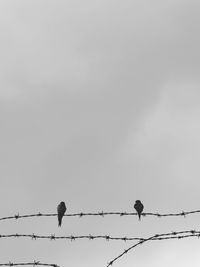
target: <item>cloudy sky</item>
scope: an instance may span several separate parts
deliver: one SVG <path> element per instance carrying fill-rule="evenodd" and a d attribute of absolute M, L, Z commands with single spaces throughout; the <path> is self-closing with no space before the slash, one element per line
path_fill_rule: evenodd
<path fill-rule="evenodd" d="M 200 150 L 200 19 L 199 14 L 200 2 L 191 0 L 124 0 L 68 0 L 58 1 L 45 0 L 1 0 L 0 5 L 0 169 L 0 217 L 17 214 L 27 214 L 39 212 L 54 213 L 59 202 L 65 201 L 68 212 L 123 211 L 132 212 L 135 199 L 141 199 L 144 204 L 146 212 L 175 212 L 199 209 L 200 170 L 199 166 Z M 1 234 L 24 233 L 67 235 L 108 234 L 115 236 L 147 237 L 153 234 L 179 230 L 198 229 L 200 215 L 196 214 L 183 218 L 168 218 L 144 217 L 140 223 L 136 217 L 104 217 L 64 218 L 62 228 L 57 228 L 57 221 L 55 217 L 1 222 Z M 132 243 L 81 240 L 73 242 L 67 241 L 33 241 L 25 239 L 0 239 L 0 262 L 29 262 L 35 260 L 48 263 L 56 263 L 61 266 L 89 266 L 103 267 Z M 141 267 L 176 266 L 199 266 L 199 239 L 151 242 L 141 246 L 116 262 L 113 266 L 120 267 L 137 266 Z"/>

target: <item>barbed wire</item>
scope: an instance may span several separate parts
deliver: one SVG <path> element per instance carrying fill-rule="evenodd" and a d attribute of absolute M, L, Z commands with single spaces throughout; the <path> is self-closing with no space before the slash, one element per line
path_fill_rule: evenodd
<path fill-rule="evenodd" d="M 133 245 L 127 249 L 126 249 L 120 254 L 108 263 L 107 267 L 108 267 L 114 264 L 113 263 L 126 254 L 131 250 L 140 245 L 148 241 L 155 240 L 159 240 L 176 239 L 181 239 L 191 237 L 196 237 L 200 238 L 200 231 L 192 230 L 188 230 L 190 231 L 184 231 L 172 232 L 168 233 L 156 234 L 148 238 L 140 240 L 139 242 Z"/>
<path fill-rule="evenodd" d="M 88 212 L 86 213 L 82 212 L 76 213 L 66 214 L 63 216 L 70 217 L 78 217 L 95 216 L 100 216 L 102 217 L 110 215 L 127 216 L 137 216 L 139 215 L 135 212 L 106 212 L 103 211 L 99 212 L 92 212 L 94 213 Z M 161 213 L 145 212 L 141 214 L 143 217 L 147 216 L 166 217 L 182 216 L 185 217 L 188 215 L 198 213 L 200 213 L 200 210 L 194 210 L 192 211 L 184 211 L 177 213 Z M 4 220 L 15 219 L 27 218 L 36 217 L 53 217 L 57 216 L 57 213 L 47 214 L 39 212 L 35 214 L 19 215 L 19 213 L 16 214 L 12 216 L 1 217 L 0 220 L 0 221 Z"/>
<path fill-rule="evenodd" d="M 56 236 L 55 234 L 47 235 L 37 235 L 33 233 L 34 234 L 21 234 L 15 233 L 17 234 L 0 234 L 0 238 L 18 238 L 25 237 L 33 239 L 31 240 L 44 239 L 55 240 L 64 239 L 74 241 L 78 239 L 86 239 L 91 240 L 100 239 L 104 239 L 107 241 L 113 240 L 118 241 L 146 241 L 146 239 L 145 238 L 137 237 L 113 237 L 109 235 L 90 235 L 92 234 L 87 235 L 73 236 L 75 235 L 65 236 Z M 186 230 L 188 231 L 170 232 L 172 233 L 162 234 L 160 237 L 158 236 L 152 239 L 155 240 L 173 239 L 177 239 L 182 238 L 183 233 L 184 237 L 188 237 L 196 235 L 200 235 L 200 231 L 190 230 Z"/>
<path fill-rule="evenodd" d="M 148 238 L 134 237 L 114 237 L 107 235 L 88 235 L 76 236 L 72 235 L 70 236 L 55 236 L 54 234 L 48 235 L 25 234 L 14 234 L 0 235 L 0 238 L 10 238 L 15 237 L 13 238 L 26 237 L 33 239 L 31 240 L 42 239 L 48 239 L 52 240 L 63 239 L 67 239 L 73 241 L 77 239 L 87 239 L 91 240 L 100 239 L 104 239 L 108 241 L 112 240 L 131 241 L 140 241 L 138 242 L 127 249 L 111 261 L 108 263 L 107 267 L 111 266 L 112 264 L 124 255 L 134 248 L 148 241 L 164 240 L 175 239 L 180 239 L 192 237 L 196 237 L 200 238 L 200 231 L 194 230 L 186 230 L 184 231 L 176 231 L 178 232 L 173 231 L 168 233 L 156 234 Z M 12 262 L 0 264 L 0 266 L 11 266 L 30 265 L 34 266 L 39 265 L 43 266 L 60 267 L 56 264 L 50 264 L 40 263 L 39 261 L 35 261 L 31 263 L 12 263 Z"/>
<path fill-rule="evenodd" d="M 156 234 L 148 238 L 134 237 L 114 237 L 107 235 L 88 235 L 76 236 L 72 235 L 68 236 L 57 236 L 53 234 L 49 235 L 24 234 L 8 234 L 4 235 L 0 234 L 0 238 L 14 238 L 27 237 L 33 239 L 31 240 L 42 239 L 48 239 L 52 240 L 63 239 L 67 239 L 73 241 L 77 239 L 87 239 L 91 240 L 100 239 L 104 239 L 108 241 L 112 240 L 129 241 L 140 241 L 138 242 L 127 249 L 108 263 L 107 267 L 111 266 L 112 264 L 124 255 L 134 248 L 148 241 L 164 240 L 175 239 L 180 239 L 192 237 L 196 237 L 200 238 L 200 231 L 194 230 L 186 230 L 184 231 L 173 231 L 168 233 Z M 13 262 L 5 263 L 0 263 L 0 266 L 11 266 L 30 265 L 34 266 L 38 265 L 43 266 L 60 267 L 56 264 L 53 264 L 41 263 L 38 261 L 33 261 L 35 262 L 23 263 L 11 263 Z"/>
<path fill-rule="evenodd" d="M 14 266 L 30 266 L 28 265 L 35 266 L 46 266 L 57 267 L 61 267 L 56 264 L 40 263 L 40 261 L 32 261 L 34 262 L 29 262 L 25 263 L 27 262 L 19 263 L 15 263 L 11 262 L 5 263 L 0 263 L 0 266 L 11 266 L 9 267 Z"/>
<path fill-rule="evenodd" d="M 33 239 L 31 240 L 44 239 L 55 240 L 64 239 L 72 241 L 74 241 L 78 239 L 86 239 L 91 240 L 100 239 L 104 239 L 107 241 L 113 240 L 120 241 L 134 241 L 144 240 L 144 238 L 130 237 L 113 237 L 109 235 L 90 235 L 92 234 L 87 235 L 83 235 L 77 236 L 73 235 L 67 236 L 56 236 L 55 234 L 47 235 L 26 234 L 21 234 L 15 233 L 17 234 L 0 234 L 0 238 L 16 238 L 25 237 Z"/>
<path fill-rule="evenodd" d="M 159 240 L 176 239 L 180 239 L 192 237 L 200 237 L 200 231 L 192 230 L 187 231 L 183 231 L 173 232 L 168 233 L 156 234 L 148 238 L 134 237 L 113 237 L 109 235 L 81 235 L 77 236 L 73 235 L 67 236 L 56 236 L 55 234 L 47 235 L 25 234 L 0 234 L 0 238 L 14 238 L 25 237 L 33 239 L 31 240 L 42 239 L 48 239 L 52 240 L 63 239 L 67 239 L 73 241 L 79 239 L 87 239 L 91 240 L 98 239 L 104 239 L 108 241 L 112 240 L 129 241 L 138 241 L 137 243 L 131 246 L 116 257 L 108 263 L 107 267 L 109 267 L 116 261 L 131 250 L 140 245 L 148 241 Z M 81 218 L 85 216 L 100 216 L 102 217 L 110 215 L 127 216 L 138 216 L 137 212 L 106 212 L 103 211 L 99 212 L 91 212 L 83 213 L 85 212 L 66 214 L 63 216 L 70 217 L 77 217 Z M 184 211 L 177 213 L 160 213 L 146 212 L 142 213 L 142 216 L 171 217 L 176 216 L 181 216 L 185 217 L 191 214 L 200 213 L 200 210 L 195 210 L 191 211 Z M 51 213 L 47 214 L 39 212 L 34 214 L 19 215 L 19 213 L 13 216 L 1 217 L 0 221 L 4 220 L 15 219 L 17 220 L 22 218 L 41 217 L 56 217 L 58 213 Z M 38 260 L 33 262 L 23 263 L 11 263 L 13 262 L 5 263 L 0 263 L 0 266 L 5 266 L 34 265 L 32 266 L 38 265 L 43 266 L 60 267 L 56 264 L 52 264 L 40 263 Z"/>

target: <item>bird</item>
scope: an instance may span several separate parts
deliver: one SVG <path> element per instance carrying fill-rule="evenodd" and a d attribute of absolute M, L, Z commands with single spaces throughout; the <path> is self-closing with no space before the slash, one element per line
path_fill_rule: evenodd
<path fill-rule="evenodd" d="M 144 207 L 140 200 L 136 200 L 134 206 L 134 207 L 137 212 L 139 219 L 140 221 L 141 219 L 141 214 L 144 208 Z"/>
<path fill-rule="evenodd" d="M 58 226 L 60 226 L 61 228 L 62 220 L 62 219 L 66 211 L 66 207 L 65 202 L 61 201 L 63 202 L 59 202 L 61 203 L 57 206 L 58 222 Z"/>

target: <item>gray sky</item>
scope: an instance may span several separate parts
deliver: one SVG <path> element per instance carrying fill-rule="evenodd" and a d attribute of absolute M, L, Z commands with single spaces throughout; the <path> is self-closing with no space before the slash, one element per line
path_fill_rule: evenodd
<path fill-rule="evenodd" d="M 94 211 L 133 211 L 133 206 L 136 199 L 141 199 L 144 204 L 146 212 L 175 212 L 200 208 L 197 202 L 199 195 L 200 119 L 200 74 L 199 1 L 186 0 L 148 1 L 89 0 L 57 1 L 46 0 L 22 1 L 9 1 L 1 0 L 0 5 L 0 130 L 0 153 L 1 165 L 0 172 L 1 216 L 39 212 L 54 213 L 59 202 L 65 201 L 69 212 Z M 76 218 L 64 217 L 62 229 L 58 229 L 56 217 L 1 222 L 1 234 L 13 233 L 71 235 L 88 234 L 109 234 L 115 236 L 149 236 L 155 233 L 176 230 L 198 229 L 199 214 L 184 218 L 172 218 L 162 219 L 146 217 L 139 223 L 136 217 Z M 33 241 L 22 239 L 0 239 L 1 253 L 0 262 L 12 262 L 39 260 L 43 262 L 56 263 L 62 266 L 104 266 L 132 243 L 96 241 Z M 134 264 L 141 267 L 174 266 L 199 266 L 199 240 L 189 240 L 153 242 L 139 247 L 115 263 L 116 267 L 122 266 L 127 267 Z"/>

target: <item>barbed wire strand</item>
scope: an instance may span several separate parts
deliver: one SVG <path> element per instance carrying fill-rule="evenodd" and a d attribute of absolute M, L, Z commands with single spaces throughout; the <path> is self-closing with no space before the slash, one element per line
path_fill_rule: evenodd
<path fill-rule="evenodd" d="M 5 263 L 0 263 L 0 266 L 11 266 L 9 267 L 14 266 L 30 266 L 28 265 L 35 266 L 46 266 L 57 267 L 61 267 L 56 264 L 40 263 L 40 261 L 32 261 L 34 262 L 30 262 L 24 263 L 26 262 L 20 263 L 15 263 L 11 262 Z"/>
<path fill-rule="evenodd" d="M 100 211 L 102 212 L 86 213 L 82 212 L 78 213 L 65 214 L 64 216 L 69 217 L 80 217 L 91 216 L 100 216 L 102 217 L 110 215 L 127 216 L 138 216 L 138 214 L 134 212 L 108 212 Z M 191 214 L 200 213 L 200 210 L 195 210 L 191 211 L 184 211 L 177 213 L 160 213 L 146 212 L 142 213 L 143 218 L 144 217 L 147 216 L 166 217 L 181 216 L 186 217 L 186 216 Z M 0 217 L 0 221 L 4 220 L 15 219 L 27 218 L 36 217 L 50 217 L 57 216 L 57 214 L 55 213 L 51 214 L 47 214 L 39 212 L 35 214 L 19 215 L 19 213 L 18 213 L 13 216 Z"/>
<path fill-rule="evenodd" d="M 196 237 L 200 238 L 200 231 L 192 230 L 189 231 L 183 231 L 159 234 L 156 234 L 148 238 L 144 239 L 133 245 L 127 249 L 126 249 L 120 254 L 108 263 L 107 267 L 108 267 L 114 264 L 113 263 L 126 254 L 131 250 L 140 245 L 148 241 L 155 240 L 159 240 L 174 239 L 181 239 L 191 237 Z M 189 234 L 177 236 L 181 233 L 191 233 Z M 163 236 L 166 236 L 166 238 L 164 237 L 163 239 Z"/>
<path fill-rule="evenodd" d="M 33 239 L 31 240 L 44 239 L 55 240 L 64 239 L 73 241 L 79 239 L 86 239 L 91 240 L 100 239 L 104 239 L 107 241 L 113 240 L 120 241 L 143 241 L 147 240 L 145 238 L 137 237 L 113 237 L 109 235 L 90 235 L 92 234 L 87 235 L 73 236 L 75 235 L 65 236 L 56 236 L 55 234 L 47 235 L 37 235 L 33 233 L 34 234 L 21 234 L 15 233 L 17 234 L 0 234 L 0 238 L 18 238 L 25 237 Z M 184 234 L 185 239 L 187 237 L 194 236 L 200 236 L 200 231 L 192 230 L 186 230 L 188 231 L 183 231 L 173 232 L 165 234 L 162 234 L 162 236 L 153 238 L 153 240 L 176 239 L 182 238 L 183 234 Z"/>

